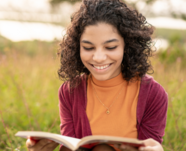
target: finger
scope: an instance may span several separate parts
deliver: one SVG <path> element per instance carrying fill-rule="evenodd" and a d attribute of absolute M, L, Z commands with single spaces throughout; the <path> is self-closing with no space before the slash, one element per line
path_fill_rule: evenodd
<path fill-rule="evenodd" d="M 36 143 L 36 142 L 30 139 L 27 139 L 26 143 L 26 147 L 29 148 L 33 147 Z"/>
<path fill-rule="evenodd" d="M 146 147 L 141 147 L 140 150 L 149 151 L 154 151 L 158 150 L 159 151 L 163 151 L 163 148 L 161 144 L 155 140 L 150 138 L 151 139 L 147 139 L 143 141 Z"/>
<path fill-rule="evenodd" d="M 43 148 L 44 150 L 45 148 L 49 150 L 54 150 L 59 144 L 55 142 L 51 141 L 49 142 L 51 143 L 46 144 Z"/>
<path fill-rule="evenodd" d="M 156 147 L 148 146 L 146 147 L 141 147 L 140 146 L 139 151 L 156 151 L 157 150 Z"/>
<path fill-rule="evenodd" d="M 36 145 L 37 146 L 44 147 L 46 145 L 51 143 L 53 141 L 46 139 L 41 139 L 41 141 L 40 139 Z"/>
<path fill-rule="evenodd" d="M 156 141 L 151 138 L 145 140 L 143 141 L 145 145 L 146 146 L 155 146 L 159 144 L 160 143 Z"/>

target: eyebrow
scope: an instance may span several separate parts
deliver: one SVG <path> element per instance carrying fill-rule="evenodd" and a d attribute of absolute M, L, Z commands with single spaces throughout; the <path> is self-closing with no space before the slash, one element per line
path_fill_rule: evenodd
<path fill-rule="evenodd" d="M 104 43 L 104 44 L 112 42 L 116 42 L 120 41 L 116 39 L 112 39 L 110 40 L 109 40 L 105 42 Z"/>
<path fill-rule="evenodd" d="M 109 40 L 103 43 L 104 44 L 110 43 L 112 42 L 116 42 L 120 41 L 116 39 L 112 39 L 110 40 Z M 86 43 L 89 44 L 94 45 L 94 44 L 86 40 L 82 40 L 82 43 Z"/>

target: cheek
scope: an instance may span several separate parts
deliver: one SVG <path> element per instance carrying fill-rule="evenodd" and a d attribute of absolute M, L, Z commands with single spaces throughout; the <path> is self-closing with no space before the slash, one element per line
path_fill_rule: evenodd
<path fill-rule="evenodd" d="M 110 58 L 111 58 L 119 63 L 122 62 L 124 54 L 124 52 L 120 50 L 110 53 Z"/>
<path fill-rule="evenodd" d="M 124 48 L 122 47 L 118 52 L 117 54 L 118 58 L 118 60 L 122 61 L 124 56 Z"/>
<path fill-rule="evenodd" d="M 83 63 L 89 60 L 90 60 L 91 56 L 91 54 L 86 51 L 81 49 L 80 52 L 80 56 L 81 60 Z"/>

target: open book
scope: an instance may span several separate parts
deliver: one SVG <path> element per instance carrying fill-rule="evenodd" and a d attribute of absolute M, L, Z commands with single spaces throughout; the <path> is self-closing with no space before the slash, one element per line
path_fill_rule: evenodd
<path fill-rule="evenodd" d="M 20 131 L 16 133 L 15 136 L 23 137 L 24 138 L 33 137 L 40 138 L 44 138 L 52 140 L 60 144 L 62 144 L 73 151 L 78 149 L 79 147 L 90 148 L 98 144 L 103 143 L 112 144 L 110 145 L 117 144 L 124 144 L 132 146 L 137 148 L 141 146 L 144 146 L 143 142 L 137 139 L 127 138 L 122 137 L 106 136 L 95 135 L 91 136 L 87 136 L 81 139 L 74 138 L 52 133 L 35 131 Z"/>

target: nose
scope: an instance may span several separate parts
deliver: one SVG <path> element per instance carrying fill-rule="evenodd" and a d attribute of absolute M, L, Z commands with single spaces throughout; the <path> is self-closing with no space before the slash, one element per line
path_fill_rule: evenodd
<path fill-rule="evenodd" d="M 107 56 L 104 51 L 105 50 L 99 49 L 95 51 L 93 55 L 93 60 L 96 62 L 100 63 L 106 60 Z"/>

